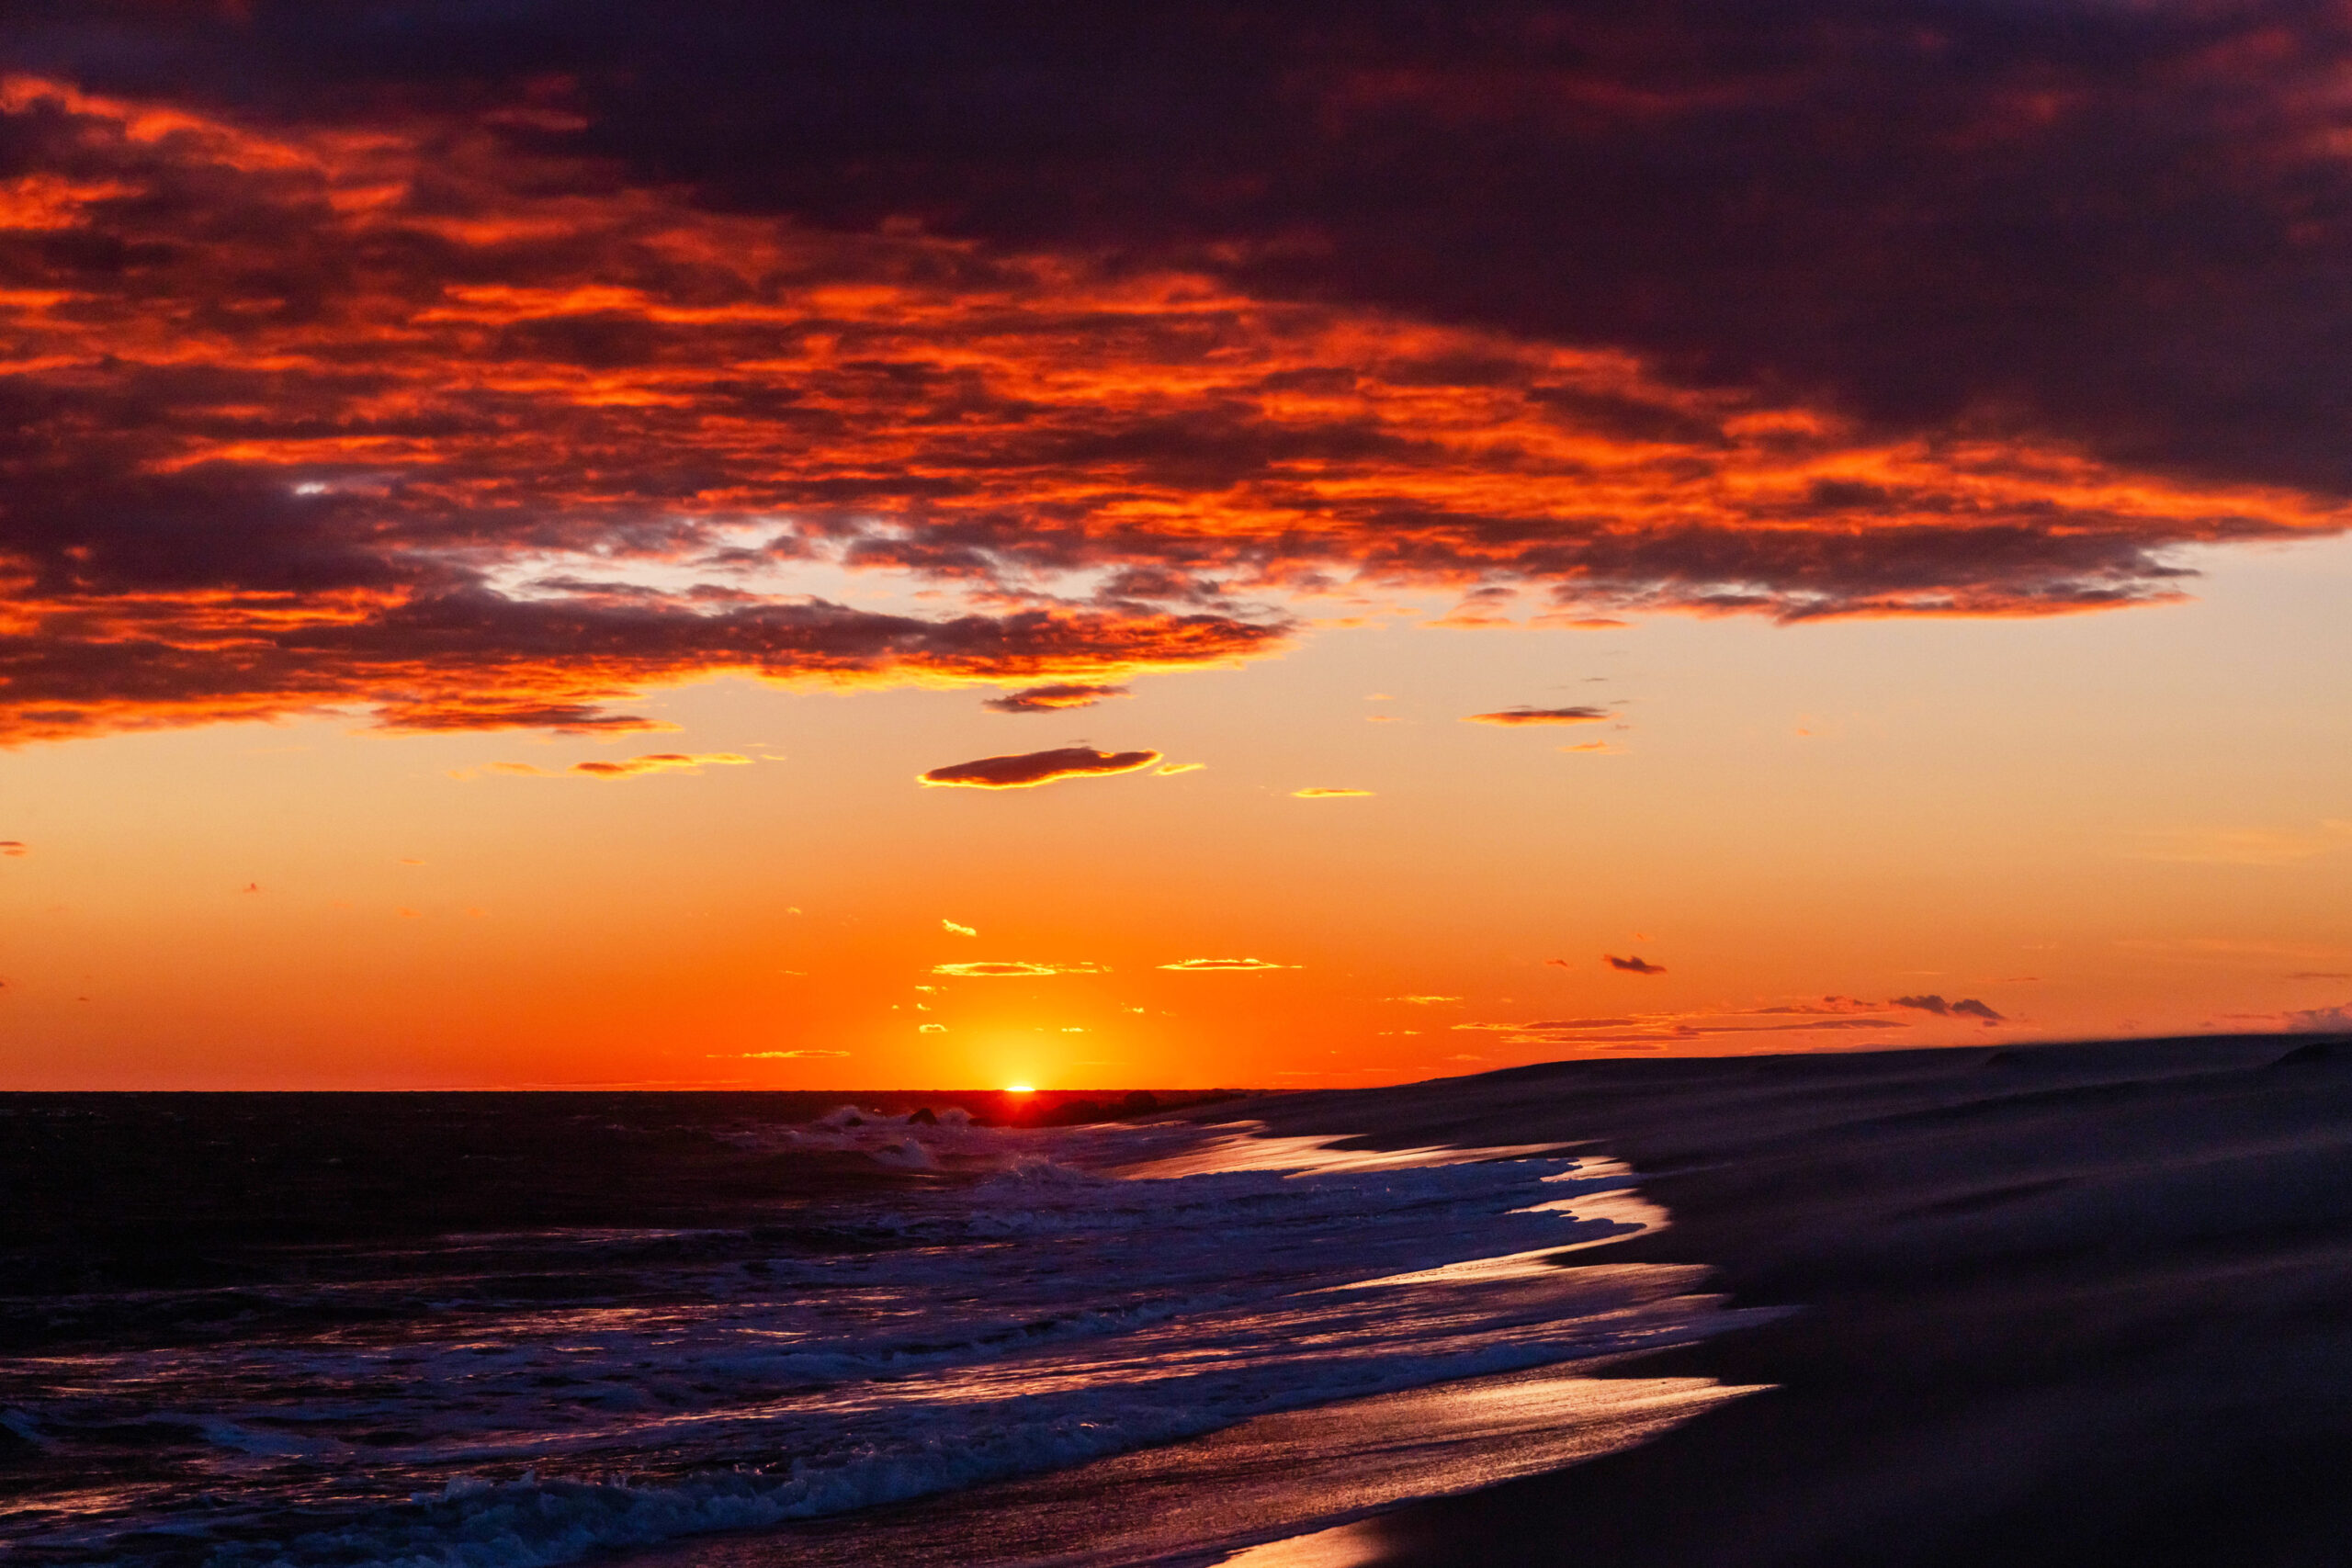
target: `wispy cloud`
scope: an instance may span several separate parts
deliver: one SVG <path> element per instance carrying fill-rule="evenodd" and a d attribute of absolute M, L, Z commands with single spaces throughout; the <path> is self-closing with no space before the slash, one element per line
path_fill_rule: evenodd
<path fill-rule="evenodd" d="M 1468 716 L 1462 722 L 1498 726 L 1567 725 L 1604 721 L 1611 716 L 1608 709 L 1589 705 L 1546 707 L 1521 706 Z"/>
<path fill-rule="evenodd" d="M 1975 998 L 1960 998 L 1948 1001 L 1940 995 L 1927 994 L 1892 998 L 1890 1006 L 1921 1011 L 1945 1017 L 1973 1016 L 1988 1025 L 2006 1021 L 2005 1016 L 1982 1000 Z"/>
<path fill-rule="evenodd" d="M 931 971 L 934 975 L 956 977 L 1037 977 L 1072 974 L 1099 974 L 1110 972 L 1105 967 L 1089 963 L 1061 964 L 1027 961 L 977 961 L 936 964 Z"/>
<path fill-rule="evenodd" d="M 1555 1048 L 1663 1044 L 1715 1039 L 1825 1032 L 1899 1030 L 1908 1026 L 1892 1019 L 1846 1016 L 1813 1018 L 1799 1021 L 1757 1021 L 1760 1010 L 1723 1010 L 1510 1021 L 1476 1021 L 1453 1024 L 1453 1030 L 1498 1034 L 1504 1043 Z"/>
<path fill-rule="evenodd" d="M 2352 849 L 2352 820 L 2326 819 L 2309 829 L 2277 829 L 2245 828 L 2180 828 L 2148 830 L 2138 835 L 2129 855 L 2135 859 L 2192 863 L 2269 866 L 2290 864 Z"/>
<path fill-rule="evenodd" d="M 1028 753 L 996 756 L 933 769 L 919 776 L 922 784 L 928 786 L 957 786 L 1000 789 L 1033 787 L 1065 779 L 1127 773 L 1148 768 L 1161 759 L 1158 751 L 1103 752 L 1081 746 Z"/>
<path fill-rule="evenodd" d="M 992 711 L 1012 714 L 1056 711 L 1089 707 L 1111 698 L 1127 697 L 1133 694 L 1126 686 L 1113 684 L 1058 682 L 1029 687 L 984 701 L 983 706 Z"/>
<path fill-rule="evenodd" d="M 546 770 L 528 763 L 497 761 L 486 765 L 488 772 L 507 775 L 553 778 L 572 776 L 616 781 L 664 773 L 695 773 L 710 765 L 749 765 L 753 759 L 733 752 L 691 753 L 665 752 L 647 754 L 621 760 L 591 760 L 573 763 L 564 769 Z"/>
<path fill-rule="evenodd" d="M 709 1055 L 707 1059 L 773 1060 L 794 1059 L 843 1058 L 851 1055 L 845 1051 L 824 1049 L 797 1049 L 779 1051 L 768 1051 Z"/>
<path fill-rule="evenodd" d="M 977 937 L 978 933 L 975 928 L 961 924 L 952 919 L 942 918 L 941 924 L 945 932 L 968 937 Z"/>
<path fill-rule="evenodd" d="M 1426 994 L 1411 994 L 1381 998 L 1389 1002 L 1425 1006 L 1461 1002 L 1464 998 L 1458 996 Z"/>
<path fill-rule="evenodd" d="M 1236 958 L 1195 958 L 1159 964 L 1158 968 L 1170 971 L 1195 973 L 1220 972 L 1243 972 L 1296 968 L 1298 965 L 1278 964 L 1252 957 Z"/>
<path fill-rule="evenodd" d="M 1620 956 L 1603 953 L 1602 957 L 1608 966 L 1617 971 L 1642 976 L 1656 976 L 1667 973 L 1665 966 L 1645 960 L 1637 955 Z"/>
<path fill-rule="evenodd" d="M 21 857 L 29 853 L 29 846 L 22 840 L 0 840 L 0 856 L 14 857 Z"/>
<path fill-rule="evenodd" d="M 1363 789 L 1312 786 L 1291 791 L 1293 798 L 1308 799 L 1320 799 L 1370 797 L 1374 792 Z"/>
<path fill-rule="evenodd" d="M 2352 1000 L 2328 1007 L 2266 1012 L 2222 1014 L 2222 1021 L 2290 1032 L 2352 1033 Z"/>

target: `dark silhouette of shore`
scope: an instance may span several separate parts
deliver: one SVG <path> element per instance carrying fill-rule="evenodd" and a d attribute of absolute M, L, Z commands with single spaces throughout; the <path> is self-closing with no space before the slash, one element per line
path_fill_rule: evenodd
<path fill-rule="evenodd" d="M 1785 1320 L 1626 1364 L 1623 1376 L 1702 1375 L 1774 1389 L 1725 1404 L 1656 1440 L 1566 1471 L 1405 1508 L 1355 1529 L 1380 1568 L 1572 1563 L 1581 1568 L 2064 1568 L 2337 1564 L 2352 1560 L 2352 1039 L 2271 1036 L 1842 1055 L 1567 1063 L 1383 1090 L 1261 1100 L 1249 1111 L 1279 1133 L 1355 1128 L 1374 1146 L 1586 1138 L 1645 1173 L 1643 1191 L 1672 1211 L 1669 1228 L 1563 1260 L 1705 1262 L 1739 1305 L 1802 1305 Z"/>

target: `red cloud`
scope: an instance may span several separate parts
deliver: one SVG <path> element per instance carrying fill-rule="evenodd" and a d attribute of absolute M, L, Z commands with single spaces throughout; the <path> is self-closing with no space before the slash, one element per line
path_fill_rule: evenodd
<path fill-rule="evenodd" d="M 933 769 L 919 776 L 919 783 L 935 786 L 965 786 L 995 789 L 1032 787 L 1062 779 L 1123 773 L 1146 769 L 1160 760 L 1158 751 L 1104 752 L 1080 746 L 1021 754 L 996 756 Z"/>
<path fill-rule="evenodd" d="M 728 671 L 790 682 L 1024 681 L 1069 689 L 1267 653 L 1288 636 L 1285 595 L 1342 584 L 1528 593 L 1568 625 L 1637 610 L 1776 616 L 2044 615 L 2145 603 L 2178 593 L 2177 547 L 2343 528 L 2323 443 L 2261 424 L 2211 437 L 2230 463 L 2188 462 L 2162 432 L 2216 429 L 2186 402 L 2084 433 L 2074 409 L 2136 395 L 2134 376 L 2049 374 L 2044 427 L 1989 412 L 2019 406 L 2005 367 L 1980 389 L 1895 386 L 1939 361 L 1882 332 L 1772 338 L 1698 310 L 1566 320 L 1625 280 L 1596 277 L 1510 318 L 1456 300 L 1443 280 L 1380 281 L 1394 244 L 1357 252 L 1333 218 L 1335 287 L 1293 288 L 1251 243 L 1094 265 L 1092 240 L 1002 242 L 792 219 L 743 200 L 698 207 L 679 185 L 472 112 L 341 107 L 337 123 L 103 96 L 18 76 L 0 87 L 0 257 L 9 372 L 0 378 L 0 741 L 356 708 L 395 728 L 644 729 L 632 694 Z M 1403 73 L 1374 94 L 1445 141 L 1504 112 L 1567 147 L 1600 99 L 1544 92 L 1469 103 L 1451 78 Z M 938 616 L 856 610 L 796 590 L 795 562 L 908 572 L 950 595 Z M 1319 137 L 1350 135 L 1371 85 L 1312 73 Z M 2108 321 L 2109 313 L 2015 309 L 2008 290 L 1996 310 L 1902 320 Z M 1778 298 L 1707 274 L 1691 300 Z M 2278 130 L 2278 166 L 2336 178 Z M 1895 256 L 1863 253 L 1857 275 L 1895 288 Z M 1854 360 L 1781 373 L 1774 358 L 1835 351 Z M 1919 146 L 1985 145 L 1973 120 Z M 2207 365 L 2211 354 L 2151 350 L 2141 365 Z M 1657 135 L 1696 109 L 1656 99 Z M 2174 297 L 2133 269 L 2131 299 Z M 927 210 L 888 191 L 875 211 Z M 2302 299 L 2267 282 L 2245 300 Z"/>

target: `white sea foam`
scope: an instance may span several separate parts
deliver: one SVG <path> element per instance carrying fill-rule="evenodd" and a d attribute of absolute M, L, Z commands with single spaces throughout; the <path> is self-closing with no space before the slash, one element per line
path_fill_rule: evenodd
<path fill-rule="evenodd" d="M 188 1426 L 209 1439 L 215 1495 L 199 1518 L 179 1495 L 127 1493 L 90 1517 L 43 1523 L 32 1538 L 50 1548 L 91 1547 L 167 1524 L 219 1531 L 215 1562 L 507 1568 L 568 1562 L 600 1549 L 826 1515 L 1079 1463 L 1306 1406 L 1693 1339 L 1720 1323 L 1689 1270 L 1547 1263 L 1558 1250 L 1629 1233 L 1656 1215 L 1626 1207 L 1629 1173 L 1540 1146 L 1368 1156 L 1233 1129 L 1152 1128 L 1028 1134 L 843 1111 L 815 1124 L 753 1134 L 762 1147 L 843 1149 L 982 1176 L 942 1190 L 841 1202 L 822 1219 L 858 1246 L 717 1266 L 686 1261 L 635 1299 L 525 1303 L 258 1342 L 57 1359 L 45 1368 L 61 1397 L 9 1411 L 13 1429 L 129 1417 Z M 628 1236 L 582 1232 L 580 1247 L 619 1246 Z M 105 1412 L 69 1391 L 106 1389 Z"/>

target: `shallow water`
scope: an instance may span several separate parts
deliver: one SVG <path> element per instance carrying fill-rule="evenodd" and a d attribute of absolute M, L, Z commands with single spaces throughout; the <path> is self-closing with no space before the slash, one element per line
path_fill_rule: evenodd
<path fill-rule="evenodd" d="M 704 1228 L 567 1228 L 312 1247 L 311 1278 L 240 1286 L 251 1332 L 137 1337 L 11 1360 L 0 1373 L 0 1414 L 24 1459 L 1 1540 L 28 1562 L 548 1564 L 703 1532 L 770 1527 L 1077 1466 L 1298 1411 L 1689 1340 L 1726 1321 L 1686 1269 L 1554 1267 L 1555 1251 L 1627 1233 L 1646 1220 L 1623 1170 L 1539 1148 L 1340 1156 L 1319 1143 L 1178 1125 L 1037 1132 L 868 1116 L 732 1129 L 723 1136 L 759 1151 L 939 1172 L 935 1186 L 797 1201 L 767 1223 Z M 1458 1395 L 1448 1417 L 1460 1444 L 1370 1472 L 1341 1504 L 1266 1493 L 1219 1527 L 1237 1543 L 1459 1483 L 1478 1424 Z M 1121 1550 L 1142 1562 L 1172 1538 L 1142 1517 Z M 1488 1400 L 1495 1430 L 1519 1420 Z"/>

